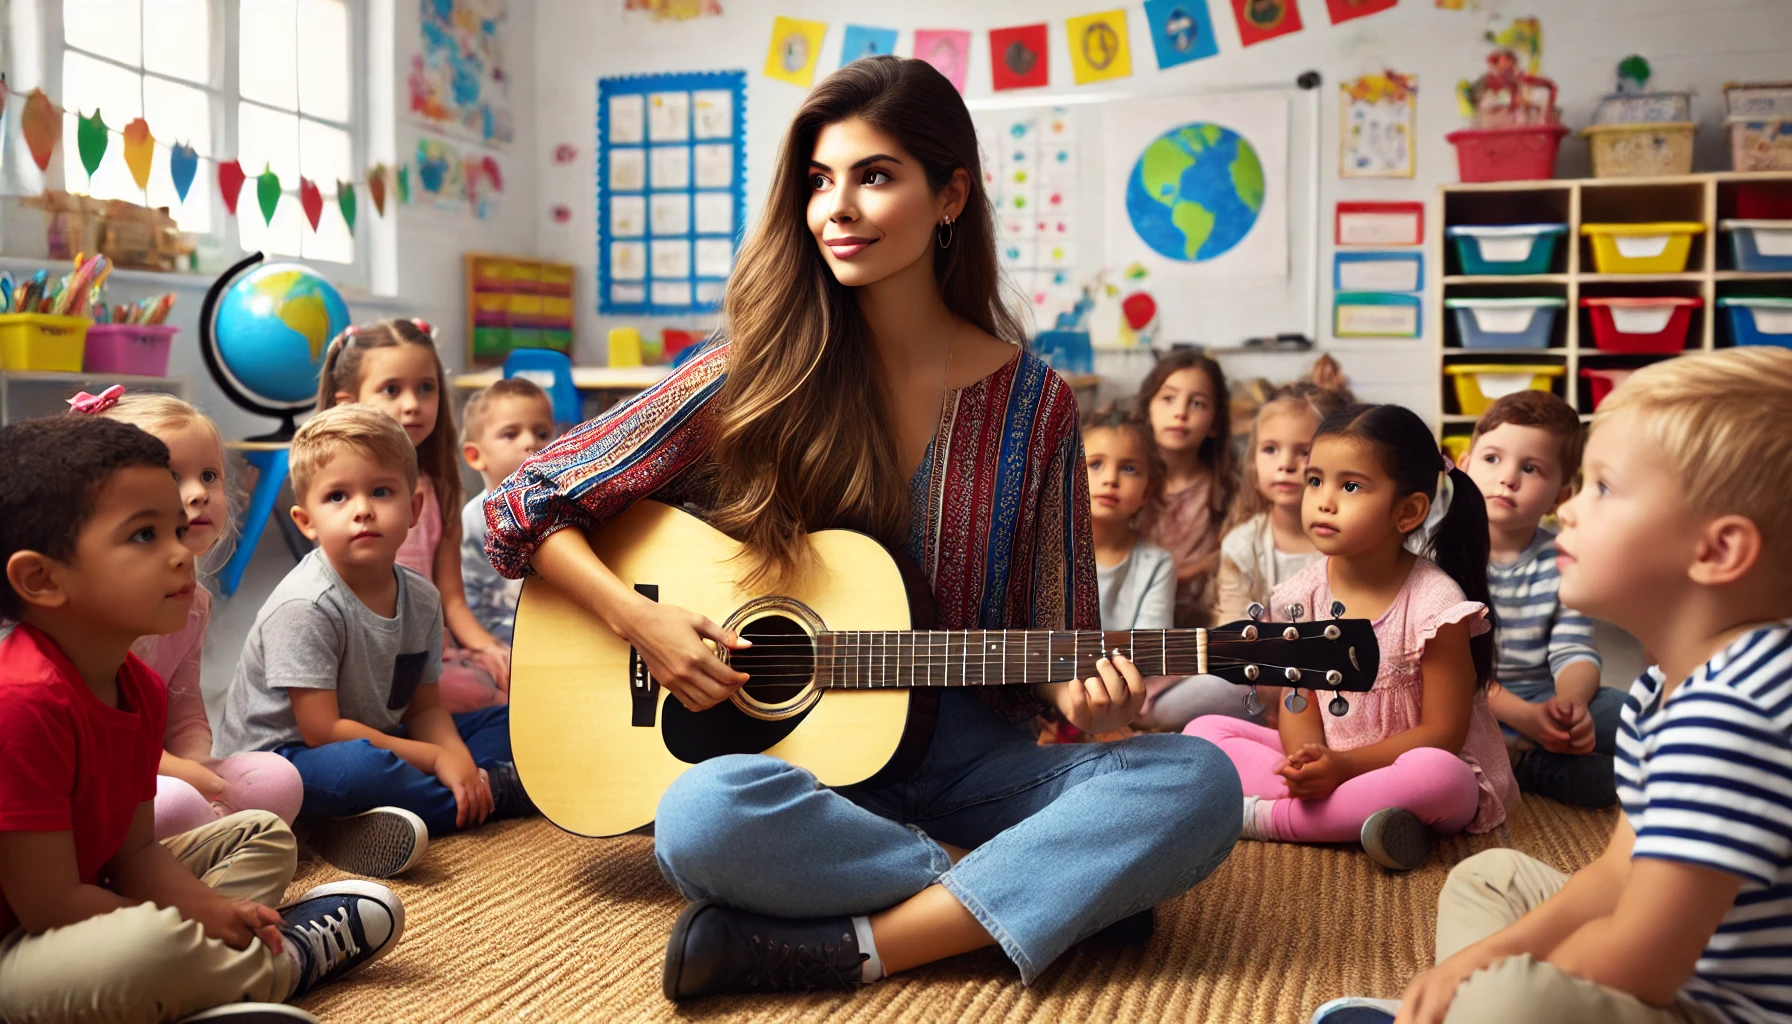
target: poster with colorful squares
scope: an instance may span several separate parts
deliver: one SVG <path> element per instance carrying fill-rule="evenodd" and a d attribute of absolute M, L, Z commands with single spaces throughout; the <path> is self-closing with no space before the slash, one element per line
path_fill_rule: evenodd
<path fill-rule="evenodd" d="M 598 312 L 603 314 L 684 315 L 707 313 L 718 308 L 745 221 L 745 71 L 641 75 L 598 80 Z"/>
<path fill-rule="evenodd" d="M 1069 283 L 1077 256 L 1076 194 L 1079 174 L 1074 123 L 1067 109 L 1046 107 L 980 112 L 975 119 L 984 161 L 986 186 L 996 213 L 997 251 L 1003 270 L 1030 298 L 1038 315 L 1047 323 Z"/>

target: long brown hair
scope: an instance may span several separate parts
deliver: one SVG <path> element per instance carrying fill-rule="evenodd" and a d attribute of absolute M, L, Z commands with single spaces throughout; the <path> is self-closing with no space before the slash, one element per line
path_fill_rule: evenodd
<path fill-rule="evenodd" d="M 1216 361 L 1199 349 L 1175 349 L 1158 359 L 1144 379 L 1134 401 L 1136 415 L 1150 423 L 1150 402 L 1172 374 L 1187 369 L 1197 369 L 1205 374 L 1213 388 L 1214 417 L 1210 435 L 1202 440 L 1198 453 L 1199 460 L 1211 471 L 1211 511 L 1214 524 L 1218 525 L 1231 501 L 1236 479 L 1232 444 L 1228 386 L 1224 372 Z"/>
<path fill-rule="evenodd" d="M 1266 414 L 1288 407 L 1305 408 L 1313 414 L 1315 429 L 1334 413 L 1352 404 L 1354 400 L 1348 391 L 1322 386 L 1307 379 L 1274 389 L 1258 409 L 1248 432 L 1249 440 L 1242 463 L 1241 483 L 1222 532 L 1227 532 L 1269 510 L 1272 504 L 1261 492 L 1257 475 L 1255 454 L 1258 444 L 1258 426 Z"/>
<path fill-rule="evenodd" d="M 362 365 L 367 351 L 410 344 L 428 348 L 434 362 L 439 398 L 436 421 L 430 434 L 416 446 L 419 471 L 433 482 L 442 515 L 445 535 L 458 536 L 460 520 L 458 513 L 464 499 L 457 450 L 458 433 L 446 374 L 434 340 L 434 330 L 420 320 L 388 319 L 347 329 L 330 342 L 321 371 L 317 404 L 318 412 L 338 405 L 336 392 L 359 393 L 364 374 Z"/>
<path fill-rule="evenodd" d="M 992 215 L 984 192 L 976 132 L 957 90 L 935 68 L 919 60 L 880 55 L 851 62 L 814 88 L 797 112 L 782 144 L 762 215 L 742 246 L 724 299 L 724 333 L 730 344 L 727 377 L 720 394 L 712 447 L 715 494 L 712 523 L 746 544 L 744 584 L 778 583 L 799 574 L 812 556 L 803 533 L 833 526 L 860 529 L 890 546 L 903 546 L 909 499 L 892 432 L 893 403 L 884 371 L 853 293 L 834 278 L 808 226 L 809 167 L 817 136 L 825 126 L 856 118 L 891 138 L 919 161 L 935 194 L 962 168 L 969 179 L 965 204 L 953 226 L 951 245 L 931 247 L 934 277 L 951 313 L 1001 339 L 1022 344 L 1025 330 L 1000 298 Z"/>

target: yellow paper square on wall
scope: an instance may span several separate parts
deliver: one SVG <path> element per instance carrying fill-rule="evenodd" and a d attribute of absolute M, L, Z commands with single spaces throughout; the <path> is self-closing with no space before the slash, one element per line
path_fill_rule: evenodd
<path fill-rule="evenodd" d="M 1081 84 L 1104 80 L 1129 77 L 1131 73 L 1126 14 L 1125 10 L 1120 9 L 1072 18 L 1067 21 L 1069 50 L 1076 83 Z"/>
<path fill-rule="evenodd" d="M 766 76 L 778 79 L 806 88 L 811 85 L 822 42 L 826 32 L 826 23 L 778 16 L 775 20 L 764 70 Z"/>

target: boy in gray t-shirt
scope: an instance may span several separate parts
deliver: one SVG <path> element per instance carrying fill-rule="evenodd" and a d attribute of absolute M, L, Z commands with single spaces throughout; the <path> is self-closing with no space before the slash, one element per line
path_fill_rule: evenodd
<path fill-rule="evenodd" d="M 467 503 L 462 510 L 462 578 L 468 605 L 478 623 L 508 648 L 512 639 L 521 581 L 503 578 L 486 558 L 484 548 L 487 532 L 484 509 L 486 497 L 527 460 L 554 438 L 553 405 L 541 387 L 525 377 L 504 378 L 471 395 L 463 410 L 462 454 L 468 465 L 480 474 L 487 488 Z"/>
<path fill-rule="evenodd" d="M 233 679 L 214 748 L 222 756 L 249 750 L 272 750 L 293 762 L 305 784 L 302 814 L 317 820 L 312 836 L 326 860 L 354 873 L 383 878 L 406 870 L 420 858 L 430 835 L 440 836 L 487 820 L 533 812 L 512 766 L 506 705 L 451 717 L 440 705 L 436 685 L 441 671 L 443 626 L 440 596 L 428 579 L 394 562 L 420 507 L 415 449 L 398 422 L 368 405 L 347 404 L 319 413 L 295 434 L 290 455 L 294 521 L 318 546 L 278 585 L 257 614 Z"/>

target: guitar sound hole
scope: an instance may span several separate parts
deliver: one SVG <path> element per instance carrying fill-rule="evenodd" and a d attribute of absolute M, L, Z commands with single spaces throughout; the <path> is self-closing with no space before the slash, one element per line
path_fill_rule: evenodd
<path fill-rule="evenodd" d="M 812 640 L 796 622 L 787 617 L 773 614 L 755 619 L 740 630 L 755 646 L 731 653 L 730 662 L 734 668 L 751 676 L 743 688 L 753 700 L 769 705 L 777 705 L 795 698 L 812 679 L 814 658 Z"/>

